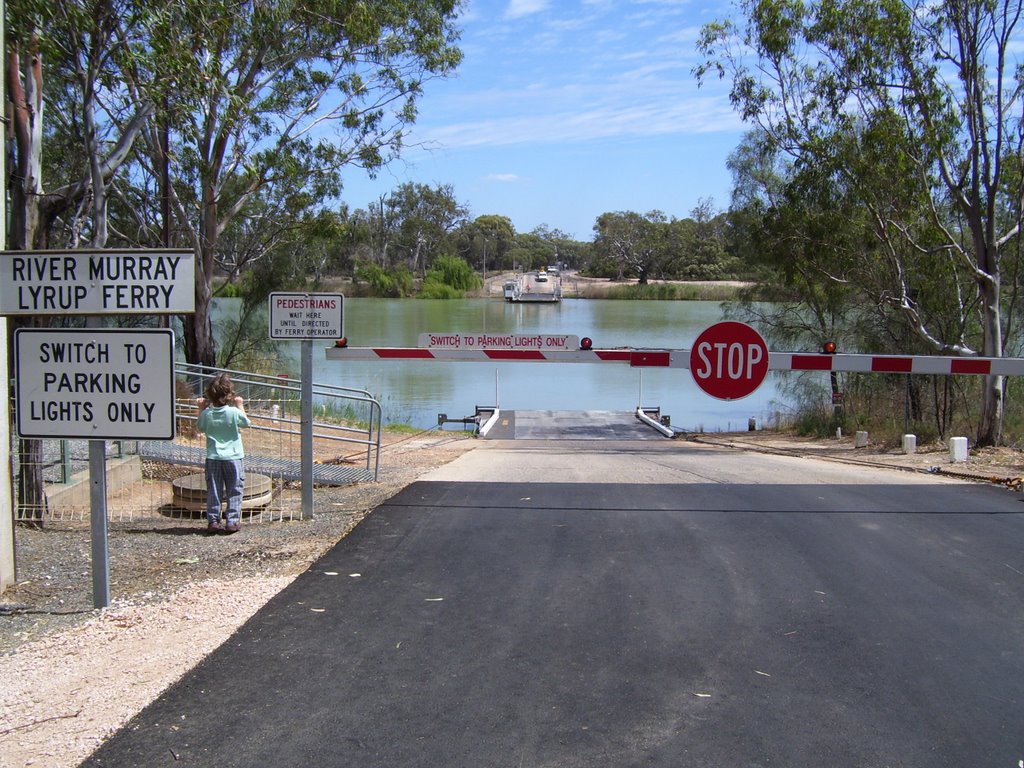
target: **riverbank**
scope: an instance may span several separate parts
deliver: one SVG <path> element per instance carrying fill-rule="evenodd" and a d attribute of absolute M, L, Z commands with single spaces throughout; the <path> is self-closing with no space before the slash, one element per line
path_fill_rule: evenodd
<path fill-rule="evenodd" d="M 584 277 L 575 272 L 566 272 L 560 276 L 563 299 L 628 299 L 635 300 L 650 299 L 726 301 L 735 299 L 743 289 L 751 287 L 752 283 L 741 281 L 699 281 L 651 280 L 644 286 L 638 285 L 636 281 L 618 281 L 607 278 Z M 481 288 L 467 293 L 467 298 L 504 298 L 504 283 L 515 278 L 519 273 L 513 272 L 489 273 Z M 350 279 L 330 278 L 324 282 L 323 290 L 329 292 L 339 292 L 350 298 L 366 296 L 363 286 L 353 284 Z"/>

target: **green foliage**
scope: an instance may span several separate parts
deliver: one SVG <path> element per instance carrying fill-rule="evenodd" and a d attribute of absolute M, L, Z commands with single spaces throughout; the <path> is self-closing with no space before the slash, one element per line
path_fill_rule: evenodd
<path fill-rule="evenodd" d="M 706 281 L 736 279 L 739 273 L 745 271 L 744 263 L 726 251 L 728 218 L 723 213 L 714 213 L 710 200 L 703 200 L 687 219 L 668 218 L 658 210 L 643 215 L 630 211 L 601 214 L 595 225 L 596 237 L 587 257 L 584 273 L 590 276 L 615 278 L 620 280 L 634 278 L 643 285 L 649 279 L 658 279 Z"/>
<path fill-rule="evenodd" d="M 650 283 L 614 286 L 608 292 L 605 298 L 615 300 L 677 300 L 700 301 L 734 301 L 743 289 L 727 285 L 703 285 L 668 283 Z"/>
<path fill-rule="evenodd" d="M 466 261 L 457 257 L 446 256 L 436 259 L 426 278 L 426 282 L 436 282 L 444 284 L 463 292 L 479 288 L 482 284 L 481 278 L 477 275 Z"/>
<path fill-rule="evenodd" d="M 1021 17 L 1019 3 L 993 3 L 986 0 L 911 4 L 851 0 L 803 4 L 792 0 L 743 0 L 739 20 L 706 26 L 697 44 L 705 59 L 694 71 L 700 80 L 714 75 L 731 79 L 731 101 L 743 118 L 761 130 L 736 163 L 746 176 L 737 187 L 735 221 L 748 230 L 737 243 L 764 247 L 776 273 L 801 296 L 821 326 L 846 314 L 856 334 L 864 326 L 880 339 L 909 341 L 909 336 L 934 353 L 997 356 L 1021 345 L 1019 296 L 1024 216 L 1019 194 L 1005 194 L 1024 186 L 1018 131 L 1024 114 L 1024 93 L 1015 55 Z M 994 376 L 980 395 L 983 403 L 976 441 L 983 446 L 998 441 L 1004 401 L 1001 380 Z"/>
<path fill-rule="evenodd" d="M 432 281 L 428 279 L 424 282 L 418 295 L 419 298 L 426 299 L 438 299 L 447 300 L 465 298 L 465 292 L 440 282 Z"/>
<path fill-rule="evenodd" d="M 438 258 L 424 280 L 420 294 L 420 298 L 448 299 L 465 297 L 465 292 L 479 288 L 482 284 L 481 278 L 475 273 L 467 262 L 461 258 L 448 256 Z"/>
<path fill-rule="evenodd" d="M 402 262 L 414 274 L 425 274 L 433 260 L 440 255 L 452 252 L 452 232 L 464 223 L 467 212 L 466 207 L 458 201 L 450 184 L 431 187 L 421 184 L 405 183 L 370 209 L 369 216 L 373 249 L 379 254 L 379 262 L 386 267 Z"/>
<path fill-rule="evenodd" d="M 413 278 L 411 272 L 403 266 L 387 272 L 377 264 L 362 262 L 356 266 L 354 278 L 357 282 L 363 282 L 368 285 L 371 295 L 382 298 L 401 298 L 411 295 L 413 286 Z"/>
<path fill-rule="evenodd" d="M 220 298 L 242 298 L 244 294 L 244 288 L 238 283 L 223 283 L 220 287 L 216 289 L 215 294 Z"/>
<path fill-rule="evenodd" d="M 517 237 L 510 219 L 504 216 L 492 215 L 482 215 L 470 222 L 464 223 L 454 235 L 454 244 L 456 249 L 473 267 L 478 267 L 481 272 L 513 269 L 513 262 L 511 255 Z"/>

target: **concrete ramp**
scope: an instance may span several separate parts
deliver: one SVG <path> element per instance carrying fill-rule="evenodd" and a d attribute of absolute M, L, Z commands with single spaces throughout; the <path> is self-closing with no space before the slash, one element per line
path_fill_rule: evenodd
<path fill-rule="evenodd" d="M 610 440 L 631 441 L 668 439 L 656 430 L 638 420 L 634 412 L 626 411 L 515 410 L 511 411 L 502 410 L 496 423 L 487 434 L 485 439 L 588 440 Z"/>

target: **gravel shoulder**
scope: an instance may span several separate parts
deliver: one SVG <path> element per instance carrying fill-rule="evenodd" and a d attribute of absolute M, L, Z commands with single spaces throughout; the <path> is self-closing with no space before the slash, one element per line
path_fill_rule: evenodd
<path fill-rule="evenodd" d="M 202 520 L 112 524 L 109 536 L 112 606 L 101 610 L 92 609 L 89 530 L 88 523 L 51 524 L 44 530 L 16 529 L 19 582 L 0 599 L 0 766 L 76 766 L 106 738 L 221 643 L 274 595 L 351 530 L 373 509 L 425 473 L 449 462 L 478 445 L 467 433 L 433 432 L 412 437 L 389 436 L 384 447 L 380 482 L 316 491 L 313 521 L 251 524 L 234 536 L 204 537 Z M 952 464 L 945 446 L 925 446 L 912 456 L 878 446 L 856 449 L 851 440 L 809 440 L 767 432 L 692 436 L 695 440 L 749 450 L 822 458 L 906 471 L 938 473 L 1017 487 L 1024 468 L 1022 453 L 1005 449 L 974 451 L 967 463 Z"/>

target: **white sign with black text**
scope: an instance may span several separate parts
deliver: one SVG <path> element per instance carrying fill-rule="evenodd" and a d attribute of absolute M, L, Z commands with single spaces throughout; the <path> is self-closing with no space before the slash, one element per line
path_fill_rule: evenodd
<path fill-rule="evenodd" d="M 316 293 L 271 293 L 269 300 L 269 335 L 271 339 L 301 340 L 306 339 L 338 339 L 344 336 L 343 315 L 344 296 L 340 294 Z"/>
<path fill-rule="evenodd" d="M 24 438 L 51 438 L 112 440 L 173 439 L 175 434 L 174 366 L 174 333 L 168 329 L 135 330 L 119 329 L 24 329 L 15 330 L 17 433 Z"/>
<path fill-rule="evenodd" d="M 121 314 L 170 314 L 195 312 L 195 259 L 192 251 L 158 249 L 141 251 L 84 250 L 12 251 L 0 253 L 0 315 L 98 315 Z"/>

